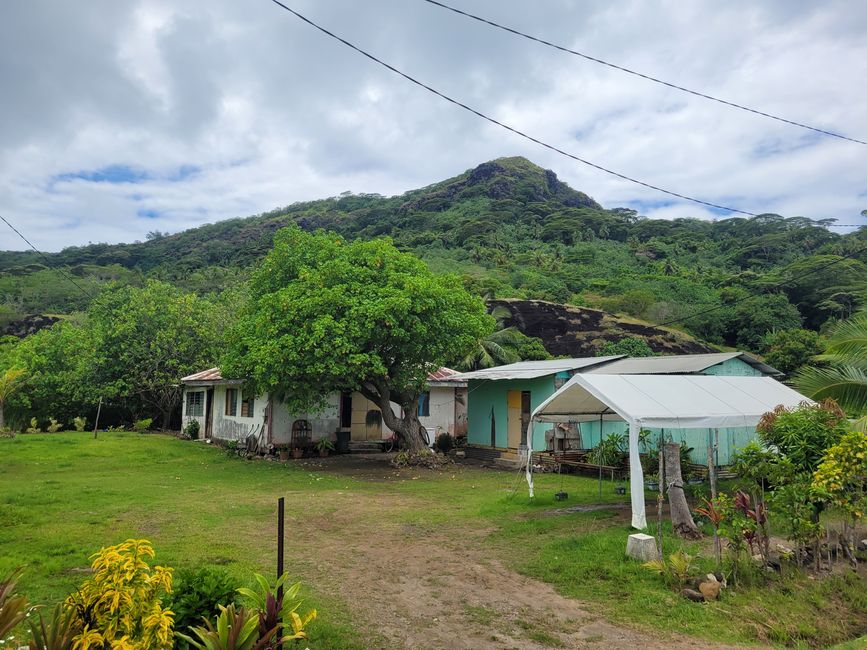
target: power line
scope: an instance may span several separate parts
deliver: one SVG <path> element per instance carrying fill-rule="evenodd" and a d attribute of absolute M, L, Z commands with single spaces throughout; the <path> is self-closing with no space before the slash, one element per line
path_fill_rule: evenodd
<path fill-rule="evenodd" d="M 441 92 L 378 58 L 316 23 L 284 4 L 279 0 L 270 0 L 275 4 L 321 32 L 416 85 L 449 102 L 491 123 L 534 143 L 588 166 L 608 174 L 638 185 L 678 198 L 698 204 L 734 213 L 738 213 L 750 216 L 758 216 L 757 214 L 736 208 L 717 204 L 686 195 L 651 184 L 612 170 L 601 165 L 597 164 L 549 144 L 518 129 L 508 125 Z"/>
<path fill-rule="evenodd" d="M 423 0 L 428 3 L 518 36 L 620 71 L 671 88 L 734 108 L 828 136 L 867 146 L 867 142 L 809 125 L 791 120 L 697 91 L 618 65 L 528 34 L 435 0 Z"/>
<path fill-rule="evenodd" d="M 690 320 L 696 317 L 733 306 L 754 298 L 758 297 L 755 293 L 732 301 L 725 304 L 698 311 L 687 316 L 674 319 L 655 325 L 655 327 L 665 327 L 677 323 Z M 840 258 L 822 266 L 810 270 L 801 274 L 798 279 L 812 275 L 863 253 L 867 252 L 867 246 L 860 249 L 840 256 Z M 797 278 L 790 278 L 789 280 L 768 286 L 763 289 L 760 295 L 767 293 L 770 289 L 781 289 L 795 282 Z M 800 261 L 800 259 L 782 270 L 784 272 L 789 269 Z"/>
<path fill-rule="evenodd" d="M 67 273 L 62 269 L 58 267 L 54 267 L 49 257 L 44 253 L 39 250 L 16 228 L 7 220 L 4 216 L 0 215 L 0 219 L 24 241 L 32 250 L 38 254 L 45 260 L 47 265 L 55 270 L 65 277 L 70 282 L 91 299 L 95 298 L 95 296 L 81 286 Z"/>

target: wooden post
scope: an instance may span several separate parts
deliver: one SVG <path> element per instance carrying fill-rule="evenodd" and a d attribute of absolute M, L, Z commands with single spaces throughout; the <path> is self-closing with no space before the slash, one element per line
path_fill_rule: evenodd
<path fill-rule="evenodd" d="M 715 450 L 716 444 L 715 439 L 718 434 L 718 429 L 709 430 L 708 454 L 707 458 L 708 474 L 712 499 L 717 499 L 717 488 L 715 462 Z"/>
<path fill-rule="evenodd" d="M 284 506 L 285 500 L 283 496 L 278 499 L 278 513 L 277 565 L 277 580 L 284 574 Z M 282 584 L 278 586 L 277 595 L 278 606 L 282 608 L 283 588 Z M 276 646 L 278 650 L 282 650 L 282 643 L 278 642 Z"/>
<path fill-rule="evenodd" d="M 101 412 L 102 396 L 100 396 L 98 404 L 98 408 L 96 416 L 94 429 L 93 433 L 94 439 L 97 439 L 98 425 L 100 414 Z"/>

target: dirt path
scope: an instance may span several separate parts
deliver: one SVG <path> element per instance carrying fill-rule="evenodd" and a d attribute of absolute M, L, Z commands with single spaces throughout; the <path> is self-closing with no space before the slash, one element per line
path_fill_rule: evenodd
<path fill-rule="evenodd" d="M 385 636 L 385 645 L 372 644 L 368 647 L 428 649 L 474 649 L 481 650 L 573 648 L 672 649 L 719 647 L 702 640 L 637 631 L 609 623 L 587 611 L 580 602 L 562 597 L 545 583 L 520 575 L 484 554 L 487 532 L 447 526 L 432 530 L 409 523 L 399 523 L 376 514 L 412 505 L 398 496 L 365 496 L 346 494 L 338 496 L 327 514 L 303 518 L 305 533 L 318 541 L 305 558 L 317 568 L 316 586 L 342 597 L 354 618 Z"/>

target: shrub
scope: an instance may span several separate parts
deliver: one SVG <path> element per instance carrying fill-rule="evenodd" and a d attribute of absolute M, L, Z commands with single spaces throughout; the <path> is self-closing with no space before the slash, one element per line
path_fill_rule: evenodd
<path fill-rule="evenodd" d="M 27 433 L 38 433 L 42 431 L 37 418 L 33 417 L 30 421 L 30 426 L 26 430 Z"/>
<path fill-rule="evenodd" d="M 197 438 L 199 434 L 200 430 L 200 422 L 196 419 L 191 419 L 188 423 L 183 429 L 183 433 L 187 436 L 191 438 Z"/>
<path fill-rule="evenodd" d="M 662 576 L 666 584 L 679 590 L 685 587 L 690 578 L 693 571 L 693 564 L 694 556 L 687 554 L 682 549 L 669 555 L 668 560 L 662 559 L 653 560 L 646 562 L 642 565 L 645 568 L 656 572 Z"/>
<path fill-rule="evenodd" d="M 449 433 L 442 433 L 436 437 L 435 448 L 440 452 L 447 455 L 454 447 L 454 441 L 452 437 Z"/>
<path fill-rule="evenodd" d="M 224 569 L 217 567 L 202 567 L 195 569 L 180 569 L 175 576 L 172 593 L 167 605 L 174 614 L 174 629 L 185 632 L 194 625 L 201 623 L 202 619 L 209 619 L 220 614 L 219 606 L 233 604 L 235 597 L 235 586 L 228 572 Z M 189 642 L 177 638 L 175 647 L 182 650 L 189 648 Z"/>
<path fill-rule="evenodd" d="M 73 424 L 76 431 L 81 432 L 85 431 L 87 423 L 86 417 L 78 416 L 73 419 Z"/>
<path fill-rule="evenodd" d="M 136 420 L 133 424 L 133 430 L 139 433 L 143 433 L 149 430 L 153 421 L 152 418 L 144 418 L 146 419 Z"/>
<path fill-rule="evenodd" d="M 173 644 L 172 613 L 161 606 L 161 598 L 172 589 L 172 569 L 159 566 L 150 567 L 147 560 L 156 554 L 147 540 L 130 539 L 121 544 L 104 548 L 94 555 L 92 564 L 93 576 L 84 582 L 78 590 L 66 599 L 65 606 L 72 611 L 76 648 L 128 648 L 132 650 L 170 650 Z"/>
<path fill-rule="evenodd" d="M 16 584 L 21 574 L 20 569 L 13 572 L 0 582 L 0 642 L 5 641 L 9 633 L 20 623 L 25 619 L 28 611 L 28 598 L 15 593 Z"/>
<path fill-rule="evenodd" d="M 59 422 L 53 417 L 49 417 L 49 424 L 46 428 L 47 432 L 53 433 L 57 432 L 62 429 L 63 425 Z"/>

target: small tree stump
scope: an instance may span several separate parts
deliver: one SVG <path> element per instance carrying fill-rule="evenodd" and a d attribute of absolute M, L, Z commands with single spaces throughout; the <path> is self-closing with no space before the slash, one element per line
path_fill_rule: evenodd
<path fill-rule="evenodd" d="M 630 534 L 627 542 L 626 555 L 645 562 L 659 559 L 659 555 L 654 537 L 643 533 Z"/>

